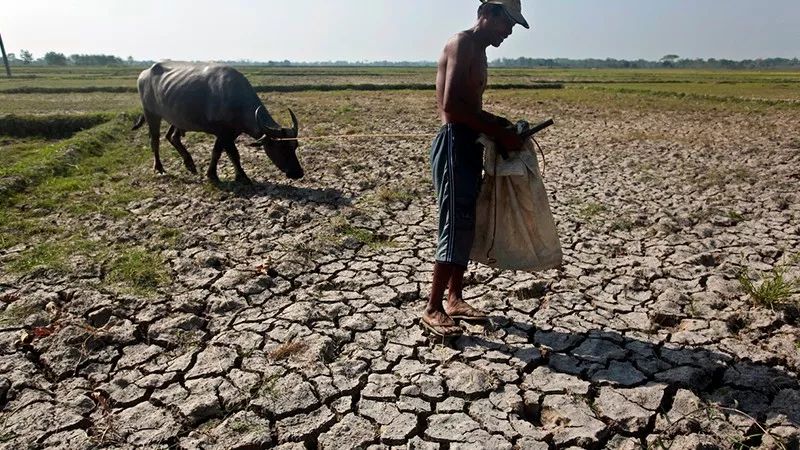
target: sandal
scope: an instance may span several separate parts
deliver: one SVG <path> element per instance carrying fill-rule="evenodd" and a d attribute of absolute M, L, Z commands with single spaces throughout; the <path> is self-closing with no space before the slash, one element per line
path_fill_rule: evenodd
<path fill-rule="evenodd" d="M 445 338 L 452 337 L 457 337 L 463 335 L 463 330 L 458 326 L 454 326 L 438 325 L 430 323 L 425 317 L 420 317 L 420 323 L 423 328 L 427 330 L 431 333 L 439 337 Z"/>
<path fill-rule="evenodd" d="M 452 319 L 457 320 L 475 321 L 484 322 L 489 319 L 488 315 L 476 309 L 467 303 L 462 301 L 460 302 L 464 305 L 459 308 L 461 311 L 457 313 L 452 313 L 447 310 L 447 306 L 445 306 L 445 311 Z"/>

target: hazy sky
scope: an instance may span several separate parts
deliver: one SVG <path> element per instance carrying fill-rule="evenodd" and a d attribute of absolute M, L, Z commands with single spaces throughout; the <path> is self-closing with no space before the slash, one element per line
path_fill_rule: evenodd
<path fill-rule="evenodd" d="M 138 59 L 209 60 L 290 60 L 294 61 L 365 60 L 436 60 L 447 37 L 473 24 L 479 0 L 257 0 L 3 0 L 0 4 L 0 30 L 8 53 L 26 49 L 38 57 L 51 50 L 63 53 L 103 53 Z M 488 57 L 542 57 L 646 59 L 655 60 L 670 52 L 685 57 L 742 59 L 764 57 L 800 57 L 800 0 L 522 0 L 524 12 L 533 29 L 529 31 L 516 26 L 513 35 L 498 49 L 490 48 Z"/>

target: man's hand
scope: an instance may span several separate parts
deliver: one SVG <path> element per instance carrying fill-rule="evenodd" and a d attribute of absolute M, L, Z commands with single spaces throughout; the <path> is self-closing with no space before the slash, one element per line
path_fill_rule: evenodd
<path fill-rule="evenodd" d="M 512 127 L 513 123 L 507 119 L 503 117 L 499 116 L 495 116 L 495 119 L 496 123 L 505 128 Z"/>
<path fill-rule="evenodd" d="M 503 149 L 509 152 L 521 150 L 524 144 L 524 142 L 520 136 L 516 132 L 516 128 L 502 128 L 495 137 L 495 139 Z"/>

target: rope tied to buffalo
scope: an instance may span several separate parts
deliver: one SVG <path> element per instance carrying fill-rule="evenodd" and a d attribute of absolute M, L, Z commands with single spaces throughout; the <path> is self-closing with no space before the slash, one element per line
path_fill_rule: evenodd
<path fill-rule="evenodd" d="M 295 138 L 275 138 L 270 140 L 277 141 L 284 141 L 317 140 L 341 138 L 424 138 L 432 138 L 434 134 L 412 134 L 407 133 L 403 134 L 348 134 L 330 135 L 308 136 L 299 136 Z"/>
<path fill-rule="evenodd" d="M 293 138 L 273 138 L 272 141 L 290 141 L 313 140 L 318 140 L 342 138 L 424 138 L 422 137 L 432 139 L 435 134 L 428 134 L 400 133 L 398 134 L 347 134 L 331 135 L 309 136 L 300 136 Z M 534 137 L 530 137 L 538 149 L 542 157 L 542 178 L 544 178 L 546 167 L 545 155 L 542 148 Z"/>

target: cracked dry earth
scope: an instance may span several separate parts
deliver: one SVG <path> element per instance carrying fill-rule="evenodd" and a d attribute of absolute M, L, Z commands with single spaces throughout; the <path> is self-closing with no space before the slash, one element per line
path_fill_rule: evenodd
<path fill-rule="evenodd" d="M 182 236 L 163 255 L 171 267 L 172 283 L 152 298 L 115 294 L 100 284 L 101 271 L 93 261 L 76 261 L 76 274 L 61 278 L 3 275 L 3 287 L 33 312 L 21 325 L 0 327 L 0 448 L 319 448 L 506 449 L 601 448 L 621 449 L 798 448 L 800 402 L 797 310 L 752 306 L 736 281 L 741 270 L 768 271 L 800 250 L 800 208 L 796 191 L 800 161 L 797 112 L 773 110 L 757 121 L 742 113 L 709 110 L 677 113 L 635 110 L 618 113 L 552 101 L 538 108 L 552 113 L 559 125 L 541 137 L 547 153 L 546 180 L 566 257 L 562 269 L 534 274 L 495 271 L 481 266 L 470 266 L 466 298 L 492 313 L 492 327 L 466 325 L 466 335 L 450 343 L 430 343 L 416 324 L 430 278 L 436 224 L 427 158 L 429 142 L 310 142 L 301 150 L 309 176 L 299 184 L 286 184 L 260 154 L 242 148 L 245 170 L 260 183 L 249 189 L 216 191 L 199 179 L 185 175 L 170 149 L 163 151 L 171 177 L 155 177 L 142 167 L 137 177 L 161 187 L 156 197 L 129 205 L 133 220 L 92 224 L 102 236 L 149 242 L 155 224 L 182 229 Z M 58 323 L 56 331 L 19 345 L 20 334 L 47 323 Z M 198 163 L 207 163 L 211 141 L 202 140 L 189 146 Z M 399 118 L 388 125 L 399 131 L 415 127 Z M 541 112 L 518 108 L 508 115 L 535 117 Z M 409 99 L 426 105 L 429 93 L 409 93 Z M 418 130 L 436 127 L 433 114 Z"/>

